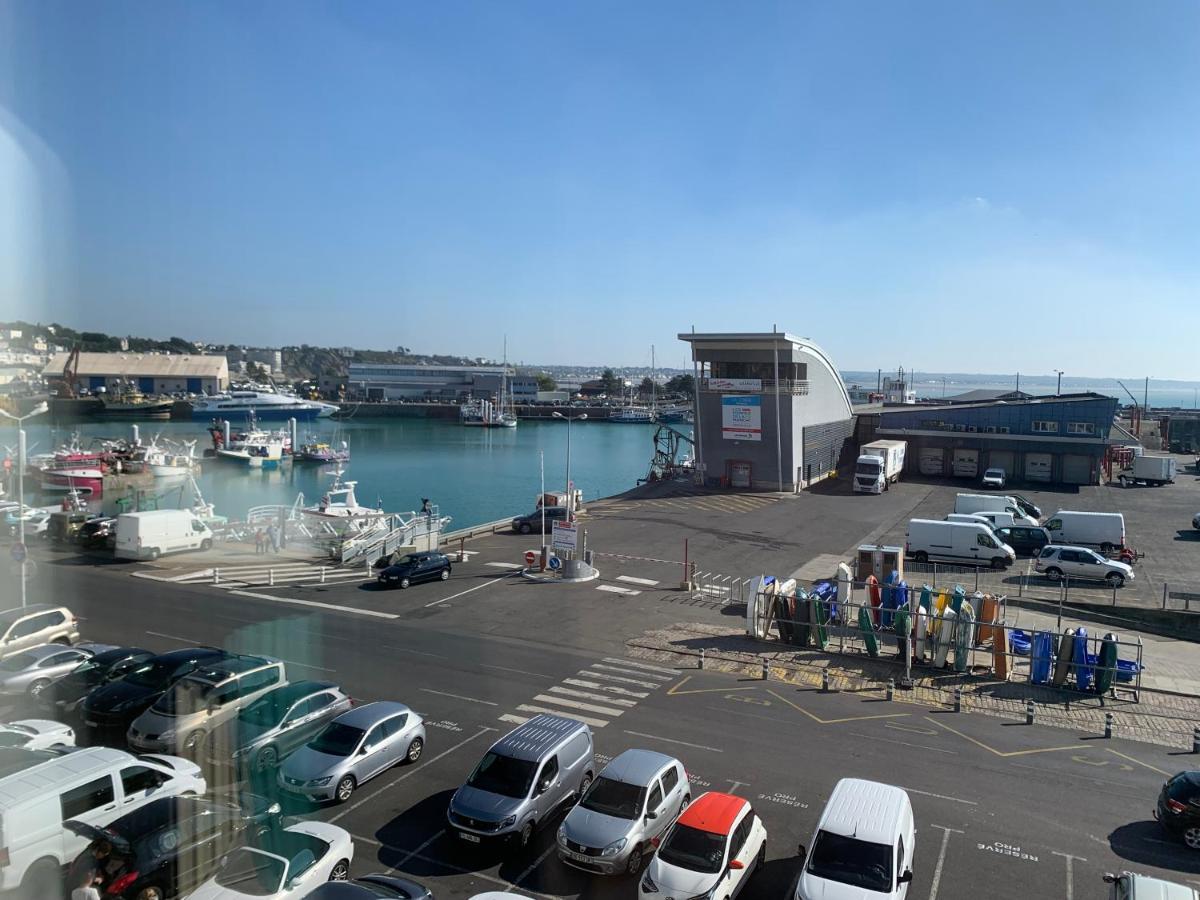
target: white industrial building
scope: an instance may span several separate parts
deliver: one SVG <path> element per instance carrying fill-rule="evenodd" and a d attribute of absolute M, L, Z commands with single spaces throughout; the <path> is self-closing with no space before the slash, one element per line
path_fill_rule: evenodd
<path fill-rule="evenodd" d="M 216 394 L 229 388 L 229 372 L 227 360 L 224 355 L 84 352 L 79 354 L 75 372 L 76 389 L 82 392 L 94 392 L 101 389 L 112 391 L 131 384 L 144 394 L 169 394 L 183 392 L 194 394 Z M 51 358 L 43 373 L 48 382 L 62 379 L 69 354 L 61 351 Z"/>

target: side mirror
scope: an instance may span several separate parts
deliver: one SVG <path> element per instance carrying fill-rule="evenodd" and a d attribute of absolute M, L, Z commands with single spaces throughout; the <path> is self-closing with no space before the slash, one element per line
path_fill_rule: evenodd
<path fill-rule="evenodd" d="M 209 701 L 206 707 L 206 712 L 211 715 L 213 713 L 218 709 L 218 705 L 216 701 Z"/>
<path fill-rule="evenodd" d="M 807 852 L 806 846 L 802 843 L 797 844 L 797 855 L 800 859 L 802 863 L 806 860 Z"/>
<path fill-rule="evenodd" d="M 371 751 L 372 747 L 365 745 L 359 750 L 359 755 L 365 755 Z"/>
<path fill-rule="evenodd" d="M 910 883 L 913 879 L 913 874 L 911 870 L 907 870 L 901 875 L 900 875 L 897 881 L 898 884 L 903 884 Z"/>
<path fill-rule="evenodd" d="M 644 817 L 648 820 L 655 820 L 658 816 L 657 812 L 653 811 L 647 811 Z"/>
<path fill-rule="evenodd" d="M 550 780 L 543 780 L 538 783 L 537 792 L 539 795 L 545 793 L 549 789 L 550 785 Z"/>
<path fill-rule="evenodd" d="M 730 860 L 729 866 L 728 866 L 730 870 L 741 870 L 745 868 L 744 863 L 737 859 Z"/>
<path fill-rule="evenodd" d="M 1105 883 L 1112 884 L 1116 883 L 1118 879 L 1117 875 L 1113 873 L 1105 873 L 1102 877 L 1102 879 Z"/>

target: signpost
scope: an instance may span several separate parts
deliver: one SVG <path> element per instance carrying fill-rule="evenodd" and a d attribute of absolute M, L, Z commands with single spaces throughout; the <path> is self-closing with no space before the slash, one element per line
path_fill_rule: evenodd
<path fill-rule="evenodd" d="M 577 522 L 555 522 L 553 526 L 552 539 L 552 548 L 557 551 L 569 551 L 574 552 L 577 548 Z"/>
<path fill-rule="evenodd" d="M 525 563 L 527 567 L 532 567 L 535 563 L 537 559 L 537 553 L 532 550 L 525 551 L 524 557 Z"/>

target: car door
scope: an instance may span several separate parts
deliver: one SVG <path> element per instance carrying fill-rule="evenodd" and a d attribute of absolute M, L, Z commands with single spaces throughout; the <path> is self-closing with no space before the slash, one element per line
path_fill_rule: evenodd
<path fill-rule="evenodd" d="M 122 795 L 120 802 L 123 811 L 139 807 L 149 800 L 163 794 L 160 789 L 167 780 L 167 776 L 159 771 L 140 764 L 124 766 L 119 773 Z"/>
<path fill-rule="evenodd" d="M 553 755 L 543 763 L 536 780 L 538 803 L 538 815 L 544 816 L 550 814 L 562 800 L 562 787 L 565 780 L 561 776 L 560 765 L 557 755 Z"/>
<path fill-rule="evenodd" d="M 382 723 L 385 743 L 384 755 L 387 760 L 387 765 L 394 765 L 403 760 L 407 749 L 407 739 L 409 715 L 405 712 L 391 717 Z"/>
<path fill-rule="evenodd" d="M 274 742 L 281 757 L 308 740 L 313 734 L 312 724 L 313 718 L 311 706 L 312 697 L 306 697 L 296 701 L 283 715 L 280 721 Z"/>
<path fill-rule="evenodd" d="M 177 878 L 175 884 L 180 893 L 193 889 L 209 877 L 222 856 L 233 843 L 236 837 L 236 824 L 231 815 L 221 810 L 206 810 L 203 814 L 188 817 L 179 822 L 181 852 L 177 854 Z"/>
<path fill-rule="evenodd" d="M 293 749 L 310 740 L 338 713 L 337 696 L 328 691 L 324 691 L 304 700 L 299 723 L 288 735 L 288 748 Z"/>
<path fill-rule="evenodd" d="M 724 897 L 733 897 L 738 894 L 750 874 L 750 867 L 754 861 L 754 854 L 748 840 L 753 822 L 753 813 L 749 810 L 734 828 L 730 840 L 726 860 Z M 739 869 L 729 866 L 736 859 L 743 865 Z"/>
<path fill-rule="evenodd" d="M 9 632 L 4 648 L 5 655 L 9 655 L 36 645 L 42 643 L 37 635 L 40 630 L 39 620 L 41 616 L 34 616 L 14 623 Z"/>
<path fill-rule="evenodd" d="M 357 769 L 356 778 L 360 783 L 374 776 L 388 767 L 387 743 L 384 723 L 380 722 L 371 728 L 364 739 L 355 768 Z"/>
<path fill-rule="evenodd" d="M 112 773 L 106 773 L 85 782 L 60 791 L 58 798 L 62 821 L 73 819 L 98 828 L 105 826 L 117 817 L 116 792 Z M 63 830 L 64 859 L 75 859 L 87 846 L 87 839 Z"/>
<path fill-rule="evenodd" d="M 678 765 L 673 763 L 661 773 L 660 778 L 664 793 L 666 815 L 659 818 L 662 830 L 677 818 L 682 811 L 683 799 L 686 793 L 684 783 L 680 776 Z"/>
<path fill-rule="evenodd" d="M 55 653 L 39 662 L 37 668 L 41 670 L 52 670 L 44 672 L 47 677 L 54 677 L 64 674 L 80 662 L 88 658 L 88 655 L 77 650 L 65 650 L 59 653 Z"/>
<path fill-rule="evenodd" d="M 903 900 L 907 894 L 908 883 L 899 880 L 907 868 L 905 854 L 905 844 L 903 836 L 900 836 L 894 853 L 895 863 L 895 868 L 893 874 L 894 883 L 897 884 L 893 895 L 899 900 Z"/>
<path fill-rule="evenodd" d="M 646 837 L 651 838 L 661 835 L 670 824 L 669 805 L 666 798 L 666 793 L 662 786 L 660 777 L 655 777 L 647 787 L 647 792 L 645 809 Z"/>

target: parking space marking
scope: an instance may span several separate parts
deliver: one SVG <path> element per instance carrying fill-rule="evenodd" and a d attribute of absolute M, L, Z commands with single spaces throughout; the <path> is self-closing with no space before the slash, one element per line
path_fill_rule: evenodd
<path fill-rule="evenodd" d="M 1106 748 L 1108 752 L 1128 761 L 1139 765 L 1165 777 L 1170 777 L 1170 773 L 1111 748 Z"/>
<path fill-rule="evenodd" d="M 446 834 L 444 829 L 437 832 L 413 850 L 405 854 L 395 865 L 390 868 L 394 871 L 400 871 L 400 867 L 407 863 L 410 859 L 419 856 L 421 852 Z"/>
<path fill-rule="evenodd" d="M 639 585 L 652 587 L 658 585 L 659 581 L 652 579 L 643 578 L 625 575 L 617 575 L 616 580 Z"/>
<path fill-rule="evenodd" d="M 552 679 L 556 676 L 549 675 L 544 673 L 536 673 L 518 669 L 495 665 L 487 664 L 480 664 L 482 668 L 487 668 L 535 677 Z"/>
<path fill-rule="evenodd" d="M 723 753 L 721 749 L 670 738 L 639 732 L 626 730 L 625 733 L 630 735 L 647 738 L 673 744 L 681 745 L 712 752 Z"/>
<path fill-rule="evenodd" d="M 660 666 L 656 666 L 636 661 L 616 658 L 604 658 L 602 662 L 634 667 L 662 674 L 674 678 L 677 674 L 677 670 Z"/>
<path fill-rule="evenodd" d="M 559 716 L 564 715 L 564 710 L 549 708 L 542 706 L 536 706 L 529 704 L 521 704 L 517 706 L 517 710 L 522 712 L 539 713 L 544 713 Z M 603 727 L 608 724 L 608 720 L 598 719 L 576 714 L 570 717 L 593 727 Z"/>
<path fill-rule="evenodd" d="M 599 701 L 617 706 L 632 707 L 636 705 L 636 701 L 617 697 L 608 696 L 591 692 L 569 689 L 556 685 L 549 688 L 548 692 L 554 694 L 561 694 L 567 696 L 580 698 L 586 700 L 594 700 Z"/>
<path fill-rule="evenodd" d="M 936 825 L 929 826 L 943 830 L 943 836 L 937 861 L 933 874 L 929 896 L 929 900 L 936 900 L 937 894 L 939 887 L 949 838 L 951 833 L 955 833 L 964 834 L 962 830 Z"/>
<path fill-rule="evenodd" d="M 691 680 L 693 676 L 688 675 L 667 691 L 667 696 L 675 696 L 692 694 L 713 693 L 728 693 L 736 691 L 754 691 L 760 689 L 756 686 L 711 688 L 703 689 L 680 690 L 683 686 Z"/>
<path fill-rule="evenodd" d="M 498 717 L 500 721 L 506 722 L 519 725 L 529 721 L 529 717 L 520 716 L 512 714 L 504 714 Z"/>
<path fill-rule="evenodd" d="M 496 707 L 500 704 L 494 702 L 446 692 L 436 690 L 427 688 L 419 688 L 423 692 L 448 697 L 465 701 Z"/>
<path fill-rule="evenodd" d="M 927 721 L 954 734 L 999 757 L 1006 758 L 1044 753 L 1073 750 L 1078 751 L 1079 745 L 1038 748 L 1014 751 L 1000 751 L 977 739 L 963 733 L 935 719 L 926 717 Z"/>
<path fill-rule="evenodd" d="M 810 718 L 818 724 L 841 724 L 846 722 L 907 717 L 910 713 L 875 714 L 860 716 L 843 717 L 832 719 L 823 719 L 784 697 L 769 688 L 767 692 L 782 702 L 802 713 Z"/>
<path fill-rule="evenodd" d="M 932 747 L 894 739 L 890 739 L 859 732 L 847 732 L 852 735 L 866 738 L 872 741 L 882 742 L 935 752 L 940 752 L 946 754 L 956 754 L 956 751 L 945 748 Z"/>
<path fill-rule="evenodd" d="M 648 692 L 633 691 L 620 686 L 603 684 L 596 682 L 573 678 L 565 678 L 562 683 L 578 687 L 583 687 L 593 690 L 641 699 L 650 696 Z"/>
<path fill-rule="evenodd" d="M 512 883 L 514 887 L 519 886 L 521 882 L 531 874 L 544 862 L 547 857 L 557 849 L 557 843 L 551 843 L 551 845 L 530 864 Z"/>
<path fill-rule="evenodd" d="M 281 603 L 317 608 L 357 615 L 392 620 L 400 618 L 398 614 L 387 613 L 378 611 L 316 601 L 265 594 L 241 590 L 231 590 L 228 594 Z"/>
<path fill-rule="evenodd" d="M 536 695 L 533 699 L 537 702 L 559 705 L 570 709 L 618 717 L 626 710 L 608 706 L 602 706 L 592 703 L 587 703 L 568 697 L 558 696 L 547 693 Z"/>
<path fill-rule="evenodd" d="M 601 584 L 596 586 L 596 590 L 606 592 L 630 596 L 634 596 L 642 593 L 638 590 L 623 587 L 618 585 Z"/>
<path fill-rule="evenodd" d="M 519 564 L 506 562 L 492 561 L 485 564 L 490 567 L 501 568 L 515 571 L 524 568 Z"/>
<path fill-rule="evenodd" d="M 511 576 L 507 574 L 488 581 L 445 598 L 440 599 L 424 605 L 424 608 L 429 608 L 447 602 L 478 590 L 495 584 L 506 579 Z"/>
<path fill-rule="evenodd" d="M 655 671 L 641 663 L 642 668 L 629 668 L 619 667 L 609 664 L 626 662 L 616 658 L 608 658 L 603 662 L 592 663 L 591 668 L 580 670 L 575 678 L 564 678 L 560 684 L 574 685 L 570 688 L 556 685 L 533 697 L 532 701 L 517 707 L 516 713 L 550 713 L 560 715 L 570 715 L 596 728 L 605 727 L 611 718 L 616 718 L 636 706 L 638 701 L 647 697 L 650 691 L 663 686 L 661 682 L 644 681 L 599 671 L 605 669 L 630 673 L 645 678 L 669 680 L 673 673 L 665 670 Z M 614 680 L 623 684 L 630 684 L 649 689 L 645 691 L 636 691 L 620 686 L 603 683 L 599 679 Z M 582 715 L 578 712 L 609 717 L 602 719 Z M 511 721 L 519 716 L 510 717 L 500 716 L 503 721 Z M 587 691 L 579 690 L 580 686 L 591 689 Z"/>
<path fill-rule="evenodd" d="M 1051 851 L 1052 855 L 1064 857 L 1066 865 L 1066 887 L 1065 900 L 1073 900 L 1073 861 L 1087 862 L 1088 859 L 1057 851 Z"/>
<path fill-rule="evenodd" d="M 939 794 L 908 787 L 902 788 L 908 792 L 930 797 L 974 806 L 979 804 L 975 801 L 969 800 L 946 795 Z"/>

